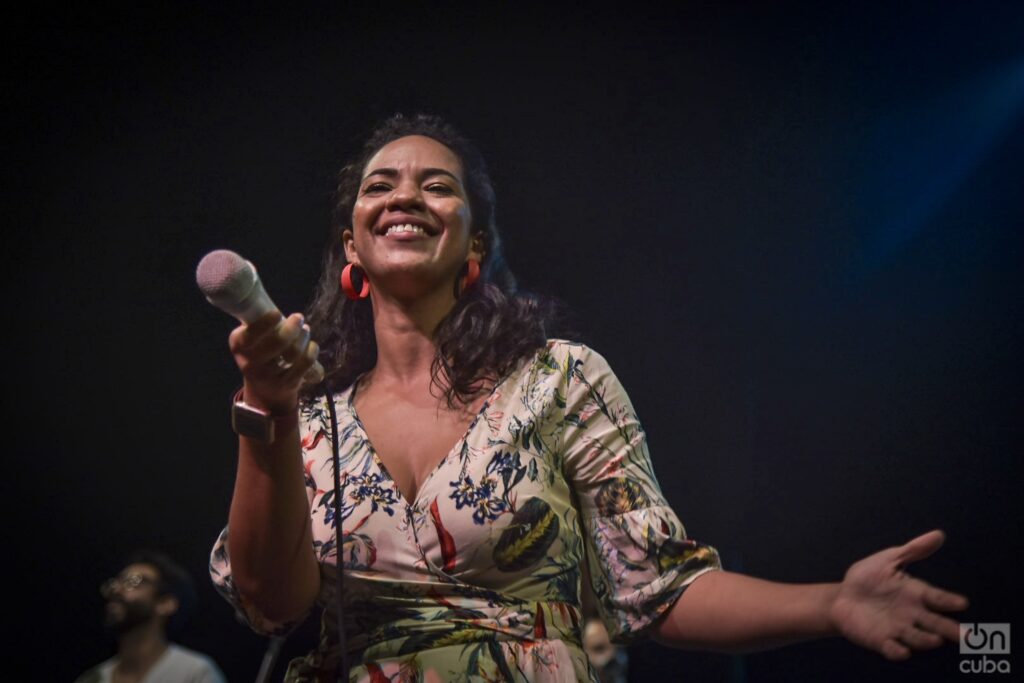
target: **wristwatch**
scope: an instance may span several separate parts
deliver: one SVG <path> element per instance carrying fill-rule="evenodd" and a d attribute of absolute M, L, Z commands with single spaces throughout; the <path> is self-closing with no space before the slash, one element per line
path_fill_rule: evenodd
<path fill-rule="evenodd" d="M 247 404 L 242 399 L 243 390 L 239 389 L 234 395 L 231 410 L 231 422 L 233 430 L 239 435 L 265 443 L 273 443 L 277 435 L 286 434 L 294 428 L 298 421 L 297 410 L 292 410 L 288 414 L 276 415 Z"/>

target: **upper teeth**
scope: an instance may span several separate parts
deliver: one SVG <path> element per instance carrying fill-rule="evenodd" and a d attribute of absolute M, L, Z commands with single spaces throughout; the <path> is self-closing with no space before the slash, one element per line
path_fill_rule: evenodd
<path fill-rule="evenodd" d="M 425 233 L 425 230 L 419 226 L 411 224 L 403 224 L 401 225 L 393 225 L 388 228 L 386 234 L 409 232 Z"/>

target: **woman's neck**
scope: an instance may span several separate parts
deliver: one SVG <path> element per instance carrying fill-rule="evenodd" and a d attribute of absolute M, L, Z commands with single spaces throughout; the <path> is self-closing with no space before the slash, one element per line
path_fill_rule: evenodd
<path fill-rule="evenodd" d="M 430 372 L 436 349 L 433 337 L 437 327 L 455 304 L 452 292 L 439 291 L 433 296 L 417 298 L 413 301 L 402 301 L 388 296 L 384 293 L 375 290 L 373 301 L 374 326 L 377 349 L 377 362 L 373 372 L 373 381 L 406 385 L 429 384 Z"/>

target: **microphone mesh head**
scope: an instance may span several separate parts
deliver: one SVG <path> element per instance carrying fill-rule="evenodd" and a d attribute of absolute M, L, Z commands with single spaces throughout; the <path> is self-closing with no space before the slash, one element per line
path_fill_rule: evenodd
<path fill-rule="evenodd" d="M 255 274 L 247 261 L 235 252 L 224 249 L 212 251 L 205 255 L 198 264 L 196 274 L 196 283 L 210 301 L 240 301 L 249 293 L 255 281 Z"/>

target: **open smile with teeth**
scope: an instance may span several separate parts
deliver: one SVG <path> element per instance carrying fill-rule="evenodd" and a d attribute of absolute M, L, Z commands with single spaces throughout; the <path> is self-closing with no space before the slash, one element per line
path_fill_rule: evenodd
<path fill-rule="evenodd" d="M 429 234 L 423 227 L 416 225 L 406 223 L 408 224 L 393 225 L 386 230 L 385 235 L 402 234 L 408 233 L 425 235 Z"/>

